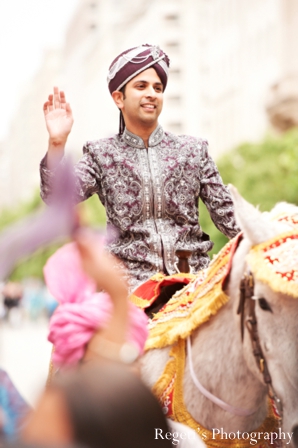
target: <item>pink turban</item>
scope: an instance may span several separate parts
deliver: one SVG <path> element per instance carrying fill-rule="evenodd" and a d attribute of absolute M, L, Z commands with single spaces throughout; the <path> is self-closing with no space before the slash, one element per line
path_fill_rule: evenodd
<path fill-rule="evenodd" d="M 97 329 L 106 327 L 112 312 L 112 303 L 108 293 L 96 293 L 96 286 L 94 281 L 87 277 L 81 266 L 79 253 L 75 243 L 68 243 L 49 258 L 44 268 L 44 275 L 46 284 L 50 292 L 60 304 L 51 318 L 48 340 L 54 344 L 53 362 L 56 366 L 76 364 L 84 355 L 86 345 Z M 147 318 L 144 312 L 129 302 L 129 326 L 127 340 L 135 344 L 142 354 L 147 335 Z"/>
<path fill-rule="evenodd" d="M 159 47 L 146 44 L 132 48 L 123 52 L 118 56 L 114 60 L 110 66 L 107 80 L 109 89 L 111 94 L 115 91 L 120 89 L 133 78 L 143 71 L 151 67 L 155 69 L 163 85 L 164 89 L 166 88 L 168 76 L 168 71 L 170 62 L 168 57 Z"/>

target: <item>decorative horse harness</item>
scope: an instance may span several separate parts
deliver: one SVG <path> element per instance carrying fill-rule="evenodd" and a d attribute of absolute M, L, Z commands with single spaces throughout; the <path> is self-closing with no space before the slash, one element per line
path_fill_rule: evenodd
<path fill-rule="evenodd" d="M 269 372 L 268 366 L 261 347 L 258 331 L 258 325 L 255 312 L 256 299 L 254 295 L 254 277 L 250 271 L 243 275 L 240 284 L 240 299 L 237 314 L 240 314 L 241 330 L 241 337 L 243 342 L 244 334 L 244 324 L 245 324 L 250 336 L 254 356 L 258 367 L 263 377 L 264 383 L 267 385 L 269 398 L 271 399 L 276 414 L 279 420 L 280 427 L 282 423 L 282 405 L 281 400 L 277 397 L 272 384 L 271 376 Z M 245 318 L 245 310 L 247 304 L 248 312 Z"/>
<path fill-rule="evenodd" d="M 233 255 L 240 239 L 236 238 L 228 243 L 211 263 L 208 269 L 197 274 L 193 287 L 178 292 L 151 320 L 149 325 L 150 336 L 146 344 L 146 350 L 171 346 L 170 359 L 162 375 L 155 385 L 153 390 L 161 403 L 167 416 L 188 425 L 194 429 L 201 427 L 200 433 L 204 432 L 208 435 L 208 430 L 202 428 L 187 411 L 183 398 L 183 386 L 184 368 L 186 357 L 186 339 L 189 363 L 191 358 L 190 336 L 193 330 L 211 318 L 229 300 L 224 291 L 224 283 L 229 274 Z M 282 426 L 282 409 L 281 402 L 274 390 L 267 363 L 261 347 L 255 310 L 256 299 L 254 295 L 254 279 L 268 284 L 273 291 L 288 295 L 294 299 L 298 297 L 298 271 L 296 262 L 298 255 L 298 230 L 294 229 L 255 246 L 251 249 L 246 259 L 251 271 L 243 276 L 240 283 L 240 298 L 238 309 L 240 316 L 242 340 L 246 326 L 250 336 L 253 353 L 264 382 L 267 386 L 270 402 L 269 413 L 260 430 L 275 431 Z M 225 446 L 224 440 L 210 440 L 209 434 L 207 446 Z M 240 409 L 241 413 L 234 412 L 230 405 L 223 403 L 228 411 L 243 416 L 245 411 L 250 415 L 252 411 Z M 242 440 L 235 441 L 235 446 L 246 446 Z M 216 403 L 217 397 L 207 397 Z M 260 446 L 264 447 L 266 441 L 262 441 Z"/>

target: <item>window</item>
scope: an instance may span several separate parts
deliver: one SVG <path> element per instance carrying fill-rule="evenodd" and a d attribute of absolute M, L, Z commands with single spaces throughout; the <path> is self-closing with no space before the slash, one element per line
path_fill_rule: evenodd
<path fill-rule="evenodd" d="M 168 122 L 167 130 L 168 128 L 171 132 L 176 133 L 181 133 L 182 131 L 182 123 L 180 122 L 170 122 L 169 124 Z"/>
<path fill-rule="evenodd" d="M 179 43 L 178 41 L 169 41 L 171 42 L 167 42 L 166 45 L 169 49 L 178 49 L 180 44 Z"/>
<path fill-rule="evenodd" d="M 175 23 L 179 20 L 179 16 L 178 13 L 169 13 L 164 16 L 164 20 L 167 20 L 165 21 Z"/>
<path fill-rule="evenodd" d="M 172 107 L 175 106 L 180 106 L 181 100 L 181 96 L 177 95 L 170 95 L 172 96 L 168 96 L 167 101 Z"/>
<path fill-rule="evenodd" d="M 173 75 L 180 75 L 181 73 L 181 69 L 178 67 L 174 68 L 170 68 L 170 74 Z"/>

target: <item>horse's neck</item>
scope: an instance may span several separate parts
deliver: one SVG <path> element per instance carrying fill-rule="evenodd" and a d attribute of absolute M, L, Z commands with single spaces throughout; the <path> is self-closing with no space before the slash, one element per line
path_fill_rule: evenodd
<path fill-rule="evenodd" d="M 184 394 L 184 402 L 189 412 L 196 421 L 207 429 L 222 429 L 227 432 L 248 431 L 256 430 L 263 421 L 267 413 L 266 389 L 257 377 L 251 373 L 244 358 L 239 326 L 233 319 L 232 302 L 228 302 L 215 317 L 203 325 L 192 336 L 192 358 L 196 376 L 204 387 L 216 396 L 232 406 L 249 410 L 258 410 L 250 417 L 239 417 L 223 410 L 201 394 L 195 386 L 190 374 L 187 354 L 186 361 L 183 390 Z M 160 377 L 169 358 L 170 346 L 160 350 L 150 350 L 143 358 L 142 375 L 148 386 L 152 387 Z M 255 363 L 252 353 L 249 362 Z M 248 341 L 250 352 L 250 342 Z"/>
<path fill-rule="evenodd" d="M 201 394 L 194 384 L 189 371 L 188 358 L 186 358 L 186 365 L 184 383 L 184 397 L 185 403 L 191 403 L 191 408 L 188 408 L 194 419 L 208 429 L 217 428 L 222 428 L 226 431 L 248 431 L 256 429 L 265 418 L 267 412 L 266 389 L 258 379 L 249 370 L 243 356 L 243 349 L 239 330 L 233 321 L 231 308 L 232 304 L 228 303 L 216 317 L 199 329 L 192 339 L 192 354 L 194 369 L 199 380 L 203 386 L 217 397 L 234 407 L 258 411 L 248 417 L 240 417 L 223 410 Z"/>
<path fill-rule="evenodd" d="M 248 363 L 252 366 L 251 368 L 257 372 L 255 360 L 252 354 L 251 344 L 247 334 L 245 335 L 246 359 L 244 357 L 244 345 L 241 340 L 239 319 L 235 317 L 239 296 L 239 283 L 244 267 L 241 262 L 247 249 L 244 246 L 240 252 L 244 252 L 240 259 L 233 267 L 234 271 L 230 281 L 231 299 L 211 320 L 202 326 L 192 336 L 192 354 L 194 369 L 199 380 L 205 388 L 222 400 L 234 407 L 250 410 L 257 410 L 254 414 L 248 417 L 236 416 L 223 410 L 201 394 L 194 384 L 190 374 L 187 357 L 184 384 L 184 395 L 185 403 L 191 403 L 189 411 L 195 419 L 208 429 L 223 427 L 225 431 L 248 431 L 256 429 L 263 421 L 267 413 L 267 407 L 266 388 L 259 379 L 248 367 Z"/>

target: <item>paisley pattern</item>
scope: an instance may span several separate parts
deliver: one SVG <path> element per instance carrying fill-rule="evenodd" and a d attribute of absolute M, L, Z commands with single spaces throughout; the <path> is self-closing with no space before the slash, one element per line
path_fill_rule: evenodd
<path fill-rule="evenodd" d="M 126 130 L 123 135 L 87 142 L 83 149 L 84 155 L 75 167 L 77 182 L 77 201 L 82 201 L 94 194 L 98 195 L 106 210 L 108 226 L 117 229 L 117 238 L 109 245 L 109 249 L 124 262 L 130 274 L 130 284 L 133 289 L 159 271 L 169 274 L 176 273 L 176 262 L 175 249 L 187 249 L 193 251 L 190 264 L 194 272 L 206 267 L 209 263 L 208 251 L 212 248 L 213 244 L 199 226 L 198 203 L 200 197 L 205 204 L 216 227 L 229 238 L 235 237 L 239 230 L 234 219 L 233 206 L 229 191 L 223 183 L 214 162 L 208 153 L 207 141 L 184 135 L 177 136 L 163 131 L 162 127 L 158 126 L 149 138 L 148 149 L 142 139 Z M 46 202 L 50 201 L 51 185 L 56 173 L 47 169 L 45 159 L 41 163 L 41 196 Z"/>

